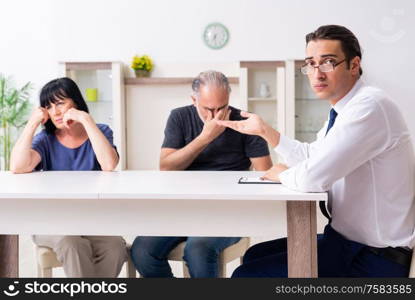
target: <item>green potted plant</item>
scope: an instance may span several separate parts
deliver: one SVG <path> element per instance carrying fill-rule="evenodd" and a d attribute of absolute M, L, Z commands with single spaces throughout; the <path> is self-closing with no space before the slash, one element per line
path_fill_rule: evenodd
<path fill-rule="evenodd" d="M 15 88 L 11 78 L 7 77 L 0 73 L 0 150 L 0 156 L 3 162 L 0 161 L 0 170 L 9 170 L 10 164 L 10 157 L 11 151 L 17 131 L 26 124 L 27 114 L 29 113 L 30 109 L 29 95 L 32 87 L 30 82 L 26 83 L 22 88 Z"/>
<path fill-rule="evenodd" d="M 136 77 L 149 77 L 151 72 L 153 68 L 153 63 L 151 58 L 147 55 L 140 56 L 136 55 L 135 55 L 132 60 L 131 67 L 135 72 Z"/>

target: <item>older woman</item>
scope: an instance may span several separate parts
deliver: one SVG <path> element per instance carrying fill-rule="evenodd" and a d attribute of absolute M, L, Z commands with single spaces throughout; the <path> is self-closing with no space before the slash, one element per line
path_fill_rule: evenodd
<path fill-rule="evenodd" d="M 112 171 L 116 166 L 119 159 L 116 148 L 113 144 L 112 130 L 105 124 L 96 124 L 88 112 L 88 108 L 76 83 L 68 78 L 58 78 L 47 83 L 42 89 L 40 95 L 40 106 L 34 110 L 27 124 L 13 149 L 11 157 L 11 170 L 15 173 L 24 173 L 43 170 L 44 171 L 83 170 Z M 65 273 L 68 277 L 117 277 L 126 258 L 125 242 L 121 237 L 113 236 L 37 236 L 32 237 L 37 245 L 50 247 L 56 252 L 58 260 L 62 262 Z M 45 127 L 41 132 L 35 135 L 35 131 L 42 123 Z"/>

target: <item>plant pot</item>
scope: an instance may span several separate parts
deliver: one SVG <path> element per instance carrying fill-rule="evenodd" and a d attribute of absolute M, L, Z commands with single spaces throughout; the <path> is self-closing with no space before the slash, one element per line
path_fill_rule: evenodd
<path fill-rule="evenodd" d="M 146 70 L 135 70 L 135 73 L 136 77 L 148 77 L 150 76 L 150 72 Z"/>

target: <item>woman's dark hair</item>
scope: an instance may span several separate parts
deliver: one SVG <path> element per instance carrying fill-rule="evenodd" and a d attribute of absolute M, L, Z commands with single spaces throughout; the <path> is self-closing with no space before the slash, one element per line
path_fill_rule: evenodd
<path fill-rule="evenodd" d="M 71 79 L 66 77 L 55 79 L 49 82 L 41 89 L 40 96 L 40 106 L 46 108 L 52 103 L 56 103 L 60 99 L 68 98 L 72 99 L 75 104 L 76 109 L 89 113 L 89 110 L 85 101 L 76 83 Z M 44 124 L 46 132 L 51 133 L 55 132 L 56 128 L 50 119 Z"/>
<path fill-rule="evenodd" d="M 317 30 L 306 35 L 306 45 L 311 41 L 315 41 L 320 39 L 325 40 L 338 40 L 341 42 L 341 46 L 345 56 L 348 68 L 350 68 L 350 61 L 356 56 L 362 59 L 362 54 L 359 42 L 355 35 L 351 31 L 345 27 L 338 25 L 327 25 L 319 27 Z M 359 70 L 360 75 L 362 75 L 363 71 L 361 67 Z"/>

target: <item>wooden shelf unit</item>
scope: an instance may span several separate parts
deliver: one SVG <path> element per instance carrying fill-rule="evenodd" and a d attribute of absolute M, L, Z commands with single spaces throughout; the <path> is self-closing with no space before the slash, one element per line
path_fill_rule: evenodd
<path fill-rule="evenodd" d="M 152 84 L 154 85 L 161 84 L 190 84 L 192 83 L 194 78 L 188 77 L 144 77 L 136 78 L 132 77 L 130 78 L 125 78 L 125 84 L 128 85 Z M 238 84 L 239 82 L 239 78 L 237 77 L 228 77 L 229 83 L 232 84 Z"/>

